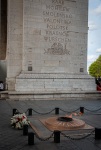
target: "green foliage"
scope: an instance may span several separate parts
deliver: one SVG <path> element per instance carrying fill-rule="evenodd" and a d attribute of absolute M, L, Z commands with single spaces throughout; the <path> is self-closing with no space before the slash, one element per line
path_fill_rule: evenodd
<path fill-rule="evenodd" d="M 101 77 L 101 54 L 97 59 L 97 60 L 92 63 L 89 67 L 89 74 L 94 77 Z"/>

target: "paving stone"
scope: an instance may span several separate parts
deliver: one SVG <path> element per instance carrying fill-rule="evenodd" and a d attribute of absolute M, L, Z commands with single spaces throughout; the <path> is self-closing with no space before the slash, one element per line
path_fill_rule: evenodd
<path fill-rule="evenodd" d="M 87 138 L 80 140 L 72 140 L 65 137 L 61 137 L 60 143 L 54 143 L 54 138 L 49 139 L 51 140 L 45 141 L 41 141 L 35 137 L 34 142 L 36 143 L 32 146 L 29 146 L 28 143 L 28 138 L 27 136 L 23 136 L 23 134 L 22 130 L 17 130 L 11 127 L 10 124 L 10 120 L 12 116 L 12 112 L 13 108 L 17 108 L 19 111 L 24 112 L 29 108 L 32 108 L 38 112 L 45 113 L 50 111 L 56 107 L 58 107 L 64 110 L 68 111 L 72 111 L 82 106 L 91 110 L 95 110 L 99 109 L 101 105 L 101 101 L 97 100 L 88 100 L 84 101 L 76 100 L 69 100 L 61 101 L 63 100 L 57 101 L 48 101 L 44 100 L 40 101 L 22 101 L 0 100 L 0 150 L 28 150 L 32 149 L 37 150 L 81 150 L 100 150 L 101 148 L 101 140 L 95 140 L 94 135 L 91 136 Z M 81 119 L 85 121 L 87 123 L 95 127 L 101 127 L 101 114 L 100 116 L 101 110 L 100 110 L 96 113 L 99 113 L 99 115 L 94 115 L 87 111 L 85 111 L 84 115 L 78 117 Z M 41 114 L 36 114 L 38 113 L 33 112 L 34 117 L 41 116 Z M 61 115 L 67 114 L 65 112 L 59 111 L 60 112 L 60 116 Z M 51 114 L 51 115 L 55 115 L 55 111 L 54 110 Z M 39 130 L 43 129 L 42 127 L 38 126 Z M 30 127 L 29 130 L 29 131 L 33 131 Z M 49 117 L 50 113 L 46 116 Z M 42 131 L 45 132 L 46 132 L 46 130 Z M 68 132 L 71 133 L 73 132 Z"/>

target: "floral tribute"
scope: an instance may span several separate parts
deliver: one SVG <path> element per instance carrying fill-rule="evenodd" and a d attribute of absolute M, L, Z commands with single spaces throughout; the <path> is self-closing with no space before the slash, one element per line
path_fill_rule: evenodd
<path fill-rule="evenodd" d="M 11 119 L 11 126 L 17 129 L 22 129 L 23 127 L 23 125 L 29 125 L 30 122 L 28 120 L 25 114 L 26 113 L 21 113 L 23 114 L 15 114 Z"/>

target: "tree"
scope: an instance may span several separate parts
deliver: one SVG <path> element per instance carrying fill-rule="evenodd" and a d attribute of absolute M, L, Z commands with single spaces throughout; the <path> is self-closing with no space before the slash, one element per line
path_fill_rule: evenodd
<path fill-rule="evenodd" d="M 99 78 L 97 77 L 101 77 L 101 54 L 97 59 L 97 60 L 92 63 L 89 67 L 89 74 L 94 77 Z"/>

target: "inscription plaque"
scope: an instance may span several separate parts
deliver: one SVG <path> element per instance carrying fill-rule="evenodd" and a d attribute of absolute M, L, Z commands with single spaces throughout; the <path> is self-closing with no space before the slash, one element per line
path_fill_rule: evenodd
<path fill-rule="evenodd" d="M 62 73 L 80 73 L 80 63 L 85 62 L 84 67 L 83 65 L 84 71 L 85 73 L 86 71 L 86 59 L 85 54 L 86 56 L 87 42 L 86 40 L 87 36 L 87 16 L 84 17 L 82 11 L 82 7 L 81 3 L 75 0 L 24 0 L 23 6 L 24 8 L 24 30 L 23 34 L 24 38 L 23 51 L 24 51 L 23 56 L 23 70 L 27 72 L 28 60 L 28 56 L 30 56 L 29 48 L 30 49 L 32 50 L 30 60 L 31 58 L 31 60 L 34 73 Z M 48 68 L 47 67 L 46 62 L 50 62 L 50 69 Z M 40 60 L 39 60 L 34 56 L 39 56 Z M 56 64 L 52 66 L 54 59 Z M 64 67 L 60 65 L 65 64 Z M 87 8 L 85 6 L 85 12 Z M 60 68 L 63 67 L 63 69 Z M 62 55 L 62 60 L 61 58 Z"/>

